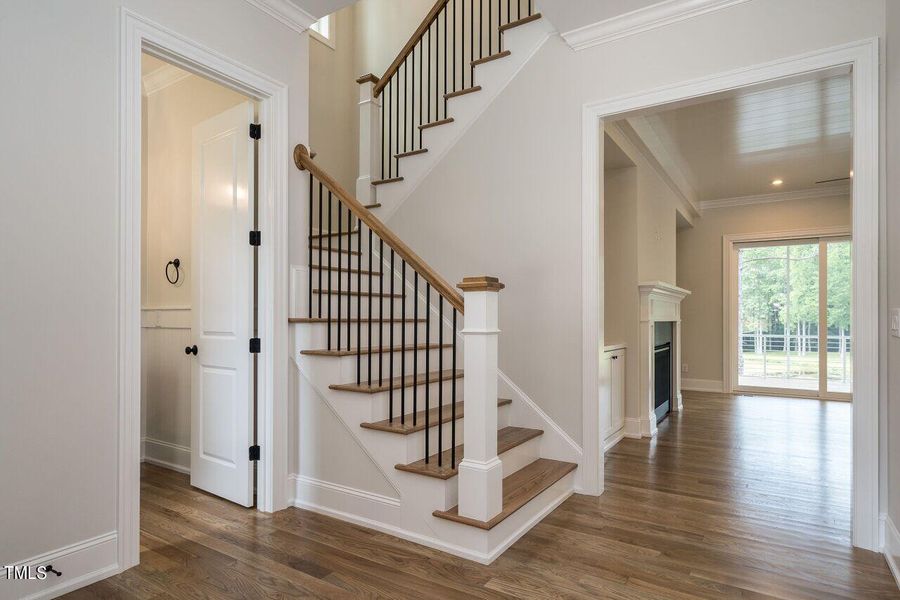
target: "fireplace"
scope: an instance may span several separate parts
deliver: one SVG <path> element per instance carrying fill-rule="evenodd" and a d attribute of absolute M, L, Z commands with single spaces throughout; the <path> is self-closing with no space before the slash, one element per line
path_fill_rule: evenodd
<path fill-rule="evenodd" d="M 641 304 L 640 345 L 638 349 L 640 362 L 639 419 L 640 436 L 651 437 L 656 435 L 658 422 L 671 412 L 680 411 L 682 407 L 680 374 L 681 302 L 691 292 L 663 282 L 647 282 L 639 285 Z"/>
<path fill-rule="evenodd" d="M 673 375 L 673 342 L 674 322 L 655 322 L 654 327 L 654 336 L 655 340 L 653 356 L 654 388 L 654 404 L 656 423 L 660 422 L 670 413 L 672 405 Z"/>

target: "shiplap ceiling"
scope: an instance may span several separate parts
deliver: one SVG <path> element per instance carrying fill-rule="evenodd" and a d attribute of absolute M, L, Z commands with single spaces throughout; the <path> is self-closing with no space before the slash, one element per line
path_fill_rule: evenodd
<path fill-rule="evenodd" d="M 629 117 L 628 121 L 667 170 L 680 170 L 700 201 L 820 188 L 816 182 L 848 177 L 851 166 L 851 75 L 843 73 L 764 89 L 743 90 L 707 101 L 653 113 Z M 783 180 L 782 186 L 772 186 L 772 180 Z"/>

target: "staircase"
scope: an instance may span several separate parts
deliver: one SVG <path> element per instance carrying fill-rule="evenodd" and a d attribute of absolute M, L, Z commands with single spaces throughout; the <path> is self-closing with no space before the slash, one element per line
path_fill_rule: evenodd
<path fill-rule="evenodd" d="M 360 129 L 359 176 L 356 187 L 357 199 L 374 208 L 385 222 L 465 132 L 472 125 L 553 32 L 553 28 L 543 20 L 530 0 L 438 0 L 381 78 L 371 74 L 360 77 Z"/>
<path fill-rule="evenodd" d="M 306 147 L 298 145 L 293 156 L 298 168 L 308 173 L 308 270 L 305 283 L 305 315 L 292 318 L 295 363 L 309 395 L 317 395 L 334 413 L 394 489 L 397 496 L 366 504 L 360 497 L 316 507 L 325 512 L 487 564 L 574 492 L 576 463 L 549 457 L 560 455 L 524 402 L 499 394 L 497 361 L 499 298 L 503 285 L 494 277 L 467 277 L 456 288 L 448 283 L 373 214 L 385 204 L 351 195 L 313 161 Z M 372 101 L 361 116 L 373 134 L 366 168 L 382 170 L 377 180 L 365 181 L 364 190 L 384 189 L 406 183 L 406 161 L 425 160 L 433 146 L 426 132 L 455 124 L 448 100 L 479 94 L 475 68 L 509 58 L 502 36 L 540 18 L 527 0 L 514 3 L 497 0 L 439 0 L 383 78 L 363 77 L 364 96 L 384 97 L 384 104 Z M 429 75 L 420 58 L 424 57 L 430 66 L 444 65 L 440 80 Z M 447 64 L 460 79 L 448 76 Z M 471 15 L 480 8 L 482 18 Z"/>

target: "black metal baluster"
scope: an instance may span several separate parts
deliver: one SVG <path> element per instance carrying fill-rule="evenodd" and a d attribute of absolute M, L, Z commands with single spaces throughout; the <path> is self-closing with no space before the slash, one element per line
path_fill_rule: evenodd
<path fill-rule="evenodd" d="M 405 359 L 405 325 L 401 327 L 401 340 L 400 349 L 401 371 L 400 379 L 401 385 L 401 424 L 405 424 L 406 407 L 405 402 L 405 368 L 406 364 Z M 405 320 L 406 311 L 405 288 L 405 283 L 406 261 L 404 259 L 401 266 L 401 292 L 402 296 L 401 303 L 401 320 Z"/>
<path fill-rule="evenodd" d="M 319 318 L 322 319 L 322 272 L 325 268 L 325 264 L 322 260 L 322 248 L 325 244 L 322 243 L 322 239 L 320 236 L 318 245 L 319 249 L 319 292 L 318 290 L 319 298 Z M 322 210 L 322 183 L 320 180 L 319 185 L 319 234 L 322 234 L 322 218 L 324 214 Z M 312 244 L 312 240 L 309 240 L 310 247 Z"/>
<path fill-rule="evenodd" d="M 434 23 L 435 35 L 435 63 L 434 67 L 435 73 L 434 89 L 435 99 L 434 97 L 435 104 L 434 108 L 435 114 L 435 120 L 440 120 L 439 105 L 439 90 L 440 68 L 439 63 L 440 57 L 439 53 L 440 33 L 439 22 L 436 17 Z"/>
<path fill-rule="evenodd" d="M 460 55 L 461 85 L 461 89 L 466 89 L 466 60 L 465 51 L 466 47 L 465 40 L 465 11 L 466 3 L 470 0 L 462 0 L 461 6 L 460 31 L 460 45 L 461 51 Z M 470 82 L 470 87 L 474 86 L 474 82 Z"/>
<path fill-rule="evenodd" d="M 342 247 L 343 203 L 338 202 L 338 229 L 337 234 L 338 248 L 337 287 L 338 291 L 337 300 L 337 323 L 336 330 L 337 336 L 336 347 L 339 351 L 341 347 L 341 329 L 342 279 Z M 329 272 L 328 279 L 330 288 L 333 272 Z M 348 287 L 348 302 L 350 302 L 350 298 L 349 294 L 350 290 Z M 350 256 L 348 253 L 348 263 L 350 260 Z"/>
<path fill-rule="evenodd" d="M 422 119 L 423 115 L 423 64 L 424 60 L 423 47 L 423 42 L 424 36 L 419 39 L 419 120 L 419 126 L 424 124 Z M 419 132 L 419 147 L 421 150 L 423 143 L 423 133 L 420 127 Z"/>
<path fill-rule="evenodd" d="M 389 80 L 386 86 L 386 106 L 388 114 L 387 119 L 388 123 L 387 138 L 387 147 L 386 151 L 388 164 L 387 175 L 388 179 L 392 177 L 392 169 L 393 165 L 392 154 L 392 125 L 391 121 L 392 117 L 391 96 L 392 80 Z"/>
<path fill-rule="evenodd" d="M 418 348 L 418 272 L 414 270 L 414 307 L 413 330 L 413 344 L 414 348 Z M 413 356 L 413 425 L 416 426 L 417 400 L 417 388 L 418 366 L 418 353 L 414 351 Z"/>
<path fill-rule="evenodd" d="M 400 97 L 399 74 L 399 69 L 395 76 L 396 84 L 394 92 L 395 94 L 394 104 L 395 114 L 395 130 L 394 143 L 396 147 L 394 152 L 392 154 L 394 162 L 394 172 L 395 176 L 399 176 L 399 159 L 396 159 L 395 155 L 400 152 L 400 126 L 401 122 L 400 117 Z"/>
<path fill-rule="evenodd" d="M 438 367 L 439 377 L 438 400 L 438 413 L 439 417 L 438 436 L 438 466 L 442 467 L 443 428 L 441 425 L 443 413 L 443 313 L 443 296 L 438 293 L 439 303 L 438 336 L 439 338 L 438 346 L 439 350 L 438 357 L 439 364 Z"/>
<path fill-rule="evenodd" d="M 528 0 L 528 16 L 531 16 L 533 13 L 532 0 Z"/>
<path fill-rule="evenodd" d="M 372 259 L 372 241 L 373 233 L 370 227 L 368 239 L 368 286 L 367 290 L 368 298 L 368 313 L 367 334 L 369 350 L 367 354 L 367 362 L 368 384 L 370 388 L 372 384 L 372 352 L 373 348 L 372 337 L 372 292 L 373 294 L 372 277 L 373 268 Z M 362 296 L 358 297 L 361 301 Z"/>
<path fill-rule="evenodd" d="M 457 383 L 455 374 L 456 372 L 456 342 L 457 310 L 454 306 L 452 314 L 452 359 L 451 404 L 451 469 L 455 469 L 456 461 L 456 405 L 457 401 L 456 388 Z"/>
<path fill-rule="evenodd" d="M 394 265 L 394 251 L 392 247 L 390 255 L 390 266 L 389 270 L 390 282 L 390 293 L 391 297 L 390 306 L 390 322 L 389 343 L 388 348 L 390 352 L 389 369 L 389 403 L 391 415 L 393 415 L 393 400 L 394 378 L 394 355 L 393 351 L 394 343 L 394 304 L 393 299 L 395 278 Z"/>
<path fill-rule="evenodd" d="M 356 316 L 357 324 L 357 338 L 356 375 L 357 385 L 361 385 L 361 321 L 361 297 L 357 296 L 357 306 Z M 362 253 L 361 251 L 363 222 L 358 219 L 357 236 L 357 290 L 361 290 L 362 260 Z"/>
<path fill-rule="evenodd" d="M 328 284 L 328 288 L 326 291 L 326 296 L 328 304 L 327 309 L 328 332 L 327 333 L 327 349 L 332 350 L 332 333 L 331 329 L 332 317 L 332 291 L 330 283 L 330 274 L 332 271 L 332 256 L 333 252 L 332 243 L 332 235 L 333 231 L 332 222 L 332 193 L 329 189 L 328 194 L 328 233 L 327 237 L 328 243 L 328 271 L 329 275 Z M 320 244 L 321 246 L 321 237 Z"/>
<path fill-rule="evenodd" d="M 427 109 L 427 123 L 431 123 L 431 103 L 430 99 L 431 89 L 432 63 L 431 59 L 432 53 L 431 51 L 432 41 L 431 27 L 429 25 L 428 34 L 427 54 L 428 66 L 428 78 L 426 88 L 428 94 L 426 103 Z"/>
<path fill-rule="evenodd" d="M 383 240 L 379 237 L 379 331 L 379 387 L 383 386 L 383 290 L 384 285 L 383 278 L 383 254 L 384 244 Z"/>
<path fill-rule="evenodd" d="M 488 56 L 491 56 L 493 53 L 492 36 L 493 18 L 492 6 L 493 0 L 488 0 L 488 24 L 487 28 L 488 38 Z"/>
<path fill-rule="evenodd" d="M 425 413 L 426 417 L 425 430 L 425 464 L 430 463 L 429 452 L 429 419 L 430 397 L 430 354 L 426 351 L 425 356 L 426 363 L 425 368 Z M 430 340 L 430 282 L 426 282 L 425 305 L 426 331 L 425 346 L 428 347 Z M 440 415 L 437 422 L 440 423 Z"/>
<path fill-rule="evenodd" d="M 308 317 L 313 318 L 313 227 L 313 177 L 311 172 L 309 175 L 309 217 L 308 260 Z"/>
<path fill-rule="evenodd" d="M 408 69 L 409 59 L 405 59 L 403 63 L 404 80 L 403 105 L 403 121 L 404 125 L 403 146 L 404 153 L 408 151 L 408 144 L 407 146 L 408 135 L 406 131 L 406 125 L 407 121 L 406 118 L 408 106 Z M 399 160 L 398 162 L 398 170 L 399 168 Z"/>
<path fill-rule="evenodd" d="M 347 248 L 348 252 L 347 271 L 347 282 L 346 289 L 348 293 L 348 299 L 346 303 L 346 350 L 349 352 L 351 348 L 352 326 L 351 312 L 352 302 L 351 297 L 349 293 L 352 288 L 352 278 L 353 274 L 352 263 L 352 243 L 353 239 L 352 224 L 352 213 L 348 206 L 348 239 Z M 357 220 L 357 227 L 361 227 L 361 221 Z M 339 278 L 343 276 L 339 273 Z"/>
<path fill-rule="evenodd" d="M 457 91 L 456 82 L 457 63 L 456 50 L 456 37 L 457 11 L 456 0 L 453 0 L 453 12 L 452 35 L 453 39 L 452 48 L 452 91 Z"/>
<path fill-rule="evenodd" d="M 443 67 L 444 71 L 443 88 L 443 96 L 444 100 L 443 104 L 444 110 L 444 118 L 447 118 L 447 103 L 446 94 L 448 91 L 448 75 L 447 71 L 448 65 L 448 42 L 447 29 L 448 13 L 447 6 L 446 4 L 443 11 L 444 17 L 444 63 Z"/>

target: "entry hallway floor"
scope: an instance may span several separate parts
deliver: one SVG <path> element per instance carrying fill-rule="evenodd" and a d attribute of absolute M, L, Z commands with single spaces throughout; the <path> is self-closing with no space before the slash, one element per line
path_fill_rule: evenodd
<path fill-rule="evenodd" d="M 850 547 L 851 404 L 768 397 L 685 394 L 685 411 L 661 422 L 657 440 L 623 440 L 606 455 L 606 492 L 600 497 L 573 496 L 489 566 L 475 564 L 389 536 L 297 508 L 266 516 L 189 488 L 187 476 L 145 464 L 141 489 L 141 566 L 72 594 L 70 598 L 132 598 L 161 600 L 175 598 L 527 598 L 744 598 L 825 599 L 900 598 L 900 594 L 882 555 Z"/>

